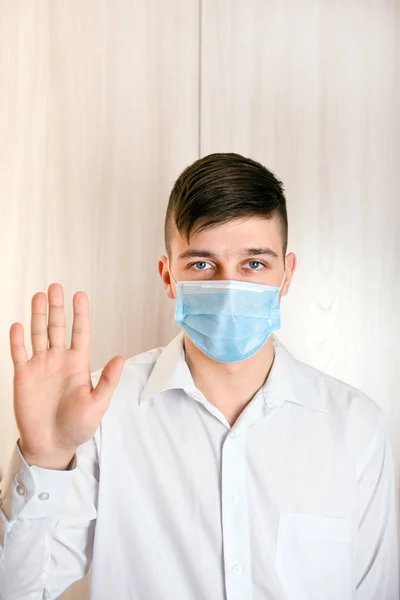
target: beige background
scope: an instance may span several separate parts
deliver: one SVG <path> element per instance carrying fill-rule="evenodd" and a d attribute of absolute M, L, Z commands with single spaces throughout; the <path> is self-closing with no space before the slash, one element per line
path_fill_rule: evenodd
<path fill-rule="evenodd" d="M 368 393 L 385 411 L 398 463 L 400 331 L 400 200 L 399 195 L 400 107 L 400 2 L 394 0 L 123 0 L 0 0 L 0 266 L 2 277 L 0 324 L 0 468 L 4 469 L 17 435 L 12 413 L 12 370 L 8 334 L 12 321 L 24 323 L 29 351 L 30 303 L 32 295 L 56 280 L 64 286 L 70 328 L 73 293 L 81 288 L 90 295 L 92 319 L 92 367 L 94 371 L 116 354 L 127 356 L 167 342 L 177 330 L 173 323 L 173 304 L 165 299 L 156 272 L 156 259 L 163 250 L 163 218 L 170 189 L 182 169 L 198 157 L 216 151 L 236 151 L 263 162 L 285 182 L 289 217 L 289 250 L 297 253 L 299 263 L 289 296 L 284 299 L 281 339 L 296 356 Z M 86 580 L 67 592 L 62 598 L 85 600 Z"/>

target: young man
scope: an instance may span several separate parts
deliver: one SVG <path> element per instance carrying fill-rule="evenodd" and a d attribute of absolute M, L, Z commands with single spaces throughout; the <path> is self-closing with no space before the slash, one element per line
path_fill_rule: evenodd
<path fill-rule="evenodd" d="M 287 294 L 296 265 L 296 255 L 287 252 L 287 216 L 282 184 L 262 165 L 236 154 L 214 154 L 198 160 L 181 174 L 172 191 L 165 222 L 167 256 L 160 258 L 159 271 L 167 296 L 176 301 L 176 318 L 183 332 L 168 345 L 125 360 L 116 356 L 102 370 L 89 374 L 89 304 L 83 291 L 74 295 L 74 319 L 70 349 L 65 348 L 65 321 L 62 286 L 53 283 L 48 289 L 49 319 L 47 324 L 47 295 L 38 292 L 32 299 L 32 358 L 28 360 L 21 323 L 14 323 L 9 332 L 14 369 L 14 409 L 20 436 L 3 483 L 0 528 L 0 600 L 56 599 L 72 582 L 83 577 L 92 563 L 91 599 L 102 600 L 398 600 L 398 565 L 394 467 L 382 413 L 375 403 L 359 391 L 295 359 L 272 333 L 280 327 L 280 297 Z"/>

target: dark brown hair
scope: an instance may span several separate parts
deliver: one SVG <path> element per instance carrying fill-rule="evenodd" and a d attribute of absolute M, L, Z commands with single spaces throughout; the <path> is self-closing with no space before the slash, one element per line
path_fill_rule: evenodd
<path fill-rule="evenodd" d="M 233 220 L 254 217 L 262 217 L 269 219 L 277 216 L 280 222 L 282 239 L 283 259 L 286 255 L 288 238 L 288 220 L 283 185 L 272 172 L 258 162 L 235 153 L 214 153 L 197 160 L 183 171 L 175 183 L 171 192 L 165 218 L 165 243 L 168 254 L 170 254 L 171 225 L 174 221 L 178 230 L 189 242 L 191 233 L 200 231 Z"/>

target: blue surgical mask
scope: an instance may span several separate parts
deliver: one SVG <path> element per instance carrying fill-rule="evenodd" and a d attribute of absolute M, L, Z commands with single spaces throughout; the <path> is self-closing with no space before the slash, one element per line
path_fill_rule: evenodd
<path fill-rule="evenodd" d="M 257 353 L 270 337 L 273 331 L 280 328 L 280 314 L 279 295 L 285 279 L 285 274 L 280 287 L 232 280 L 186 281 L 176 281 L 177 296 L 175 316 L 175 322 L 180 325 L 194 344 L 205 354 L 217 362 L 233 363 L 245 360 Z"/>

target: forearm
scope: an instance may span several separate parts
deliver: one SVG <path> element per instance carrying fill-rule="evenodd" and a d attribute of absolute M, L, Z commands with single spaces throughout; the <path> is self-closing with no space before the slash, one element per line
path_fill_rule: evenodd
<path fill-rule="evenodd" d="M 87 555 L 86 548 L 91 547 L 96 513 L 93 506 L 89 501 L 92 496 L 91 491 L 95 482 L 84 477 L 78 469 L 73 468 L 69 471 L 50 470 L 28 465 L 16 446 L 4 480 L 2 484 L 0 522 L 0 600 L 36 600 L 57 598 L 70 584 L 84 576 L 88 568 L 91 557 Z M 88 498 L 88 506 L 83 506 L 79 526 L 75 526 L 73 515 L 76 511 L 76 484 Z M 81 461 L 84 467 L 85 461 L 84 455 Z M 76 467 L 76 459 L 71 466 Z"/>

